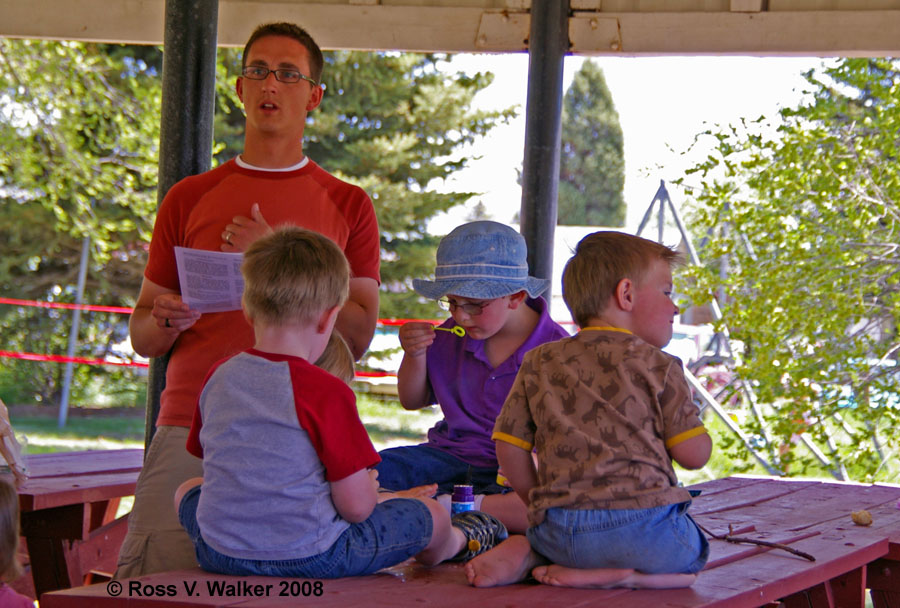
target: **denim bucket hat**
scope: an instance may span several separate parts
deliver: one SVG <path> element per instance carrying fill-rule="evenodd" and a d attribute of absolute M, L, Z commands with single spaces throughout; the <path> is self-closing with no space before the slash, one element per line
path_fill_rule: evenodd
<path fill-rule="evenodd" d="M 442 239 L 437 249 L 434 281 L 413 279 L 413 288 L 419 294 L 430 299 L 438 299 L 448 294 L 477 299 L 495 299 L 525 290 L 530 297 L 537 297 L 546 290 L 550 283 L 550 279 L 540 279 L 528 275 L 526 242 L 520 233 L 506 225 L 491 221 L 476 221 L 459 226 Z"/>

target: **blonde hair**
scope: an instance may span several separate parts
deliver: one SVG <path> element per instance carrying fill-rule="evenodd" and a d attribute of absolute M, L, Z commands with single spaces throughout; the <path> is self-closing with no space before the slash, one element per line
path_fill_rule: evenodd
<path fill-rule="evenodd" d="M 627 277 L 639 283 L 655 261 L 661 260 L 673 266 L 681 263 L 681 257 L 675 250 L 653 241 L 625 233 L 612 231 L 600 231 L 585 236 L 577 245 L 573 256 L 566 264 L 562 278 L 563 298 L 575 322 L 581 327 L 588 326 L 590 318 L 602 314 L 620 281 Z"/>
<path fill-rule="evenodd" d="M 349 385 L 355 379 L 355 366 L 353 356 L 348 345 L 338 331 L 334 330 L 331 334 L 328 342 L 322 354 L 315 363 L 315 365 L 337 377 Z"/>
<path fill-rule="evenodd" d="M 13 485 L 5 479 L 0 478 L 0 581 L 9 582 L 19 577 L 22 571 L 17 557 L 20 533 L 19 528 L 19 508 L 18 495 Z"/>
<path fill-rule="evenodd" d="M 273 234 L 253 242 L 245 252 L 241 270 L 244 278 L 243 305 L 248 316 L 253 320 L 272 325 L 313 322 L 322 312 L 344 303 L 348 297 L 350 272 L 347 260 L 340 248 L 333 241 L 318 233 L 297 227 L 290 226 L 277 229 Z"/>

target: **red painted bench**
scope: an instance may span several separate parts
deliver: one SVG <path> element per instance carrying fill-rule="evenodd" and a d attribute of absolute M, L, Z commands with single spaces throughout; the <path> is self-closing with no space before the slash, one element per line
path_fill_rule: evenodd
<path fill-rule="evenodd" d="M 115 519 L 121 497 L 133 495 L 143 458 L 143 449 L 124 449 L 29 455 L 25 458 L 30 478 L 18 489 L 22 532 L 29 557 L 34 590 L 37 597 L 48 591 L 83 585 L 92 571 L 112 574 L 121 543 L 127 528 L 127 516 Z"/>
<path fill-rule="evenodd" d="M 748 608 L 767 605 L 780 600 L 787 606 L 864 607 L 866 588 L 872 588 L 876 608 L 900 606 L 896 579 L 900 541 L 900 487 L 782 480 L 766 478 L 734 477 L 696 485 L 702 492 L 691 508 L 698 522 L 718 536 L 733 531 L 735 535 L 784 544 L 815 557 L 815 562 L 779 549 L 712 539 L 711 560 L 691 588 L 672 590 L 585 590 L 552 588 L 529 583 L 493 589 L 477 589 L 467 585 L 460 565 L 446 564 L 428 570 L 411 561 L 367 577 L 318 581 L 259 577 L 232 577 L 207 573 L 198 569 L 161 573 L 133 579 L 48 593 L 41 598 L 41 608 L 128 606 L 138 607 L 179 606 L 292 606 L 307 602 L 322 607 L 385 605 L 398 606 L 469 606 L 476 605 L 627 608 L 688 607 Z M 852 523 L 850 512 L 869 509 L 875 522 L 867 528 Z"/>

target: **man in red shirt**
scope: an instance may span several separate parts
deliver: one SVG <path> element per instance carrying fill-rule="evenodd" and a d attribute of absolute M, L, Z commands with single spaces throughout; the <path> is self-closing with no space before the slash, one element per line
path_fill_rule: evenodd
<path fill-rule="evenodd" d="M 174 246 L 239 252 L 277 225 L 290 224 L 314 230 L 332 239 L 343 250 L 351 265 L 349 299 L 340 312 L 335 325 L 357 358 L 364 353 L 373 335 L 378 312 L 379 258 L 379 234 L 374 209 L 368 196 L 359 188 L 333 177 L 303 154 L 302 139 L 308 113 L 320 104 L 324 92 L 320 82 L 323 64 L 321 51 L 307 32 L 294 24 L 278 23 L 258 26 L 244 48 L 242 74 L 235 86 L 247 114 L 243 154 L 204 174 L 188 177 L 172 187 L 161 204 L 156 221 L 142 287 L 129 325 L 134 351 L 153 358 L 171 351 L 157 425 L 136 491 L 128 532 L 120 552 L 117 579 L 196 565 L 192 545 L 171 507 L 174 491 L 185 479 L 202 475 L 201 461 L 186 452 L 185 442 L 204 376 L 214 363 L 252 346 L 254 337 L 240 310 L 201 314 L 182 302 L 174 255 Z"/>

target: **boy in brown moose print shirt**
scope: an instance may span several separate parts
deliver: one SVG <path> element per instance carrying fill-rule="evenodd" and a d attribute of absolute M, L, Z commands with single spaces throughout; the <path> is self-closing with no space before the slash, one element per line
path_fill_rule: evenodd
<path fill-rule="evenodd" d="M 678 308 L 672 301 L 672 265 L 679 261 L 676 252 L 655 242 L 619 232 L 597 232 L 582 239 L 563 273 L 563 297 L 581 331 L 576 335 L 529 351 L 494 428 L 498 460 L 512 486 L 528 505 L 530 525 L 526 536 L 514 536 L 466 565 L 468 582 L 478 587 L 508 584 L 532 576 L 543 584 L 579 587 L 682 587 L 691 585 L 707 560 L 710 546 L 688 513 L 689 491 L 679 487 L 671 459 L 688 469 L 702 468 L 710 456 L 711 442 L 692 400 L 680 360 L 659 350 L 669 342 Z M 537 450 L 537 468 L 531 458 L 532 448 Z"/>

